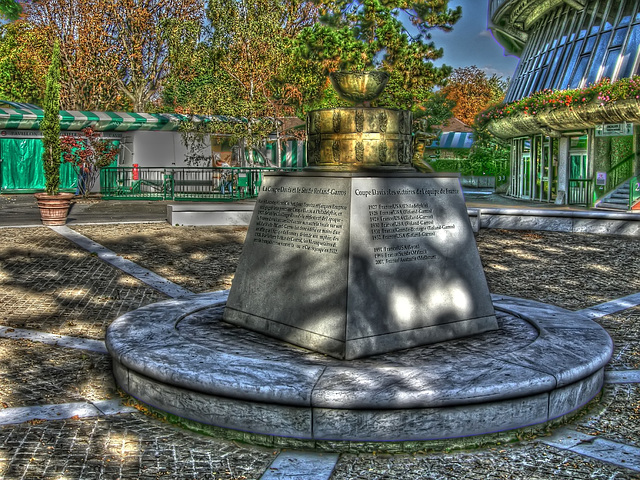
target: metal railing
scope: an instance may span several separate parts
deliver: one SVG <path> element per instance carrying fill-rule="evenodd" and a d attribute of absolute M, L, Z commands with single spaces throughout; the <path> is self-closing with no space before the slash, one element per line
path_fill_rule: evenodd
<path fill-rule="evenodd" d="M 633 165 L 633 161 L 635 157 L 635 154 L 631 154 L 607 171 L 605 195 L 613 190 L 632 176 Z"/>
<path fill-rule="evenodd" d="M 109 167 L 101 169 L 100 186 L 102 197 L 106 199 L 180 200 L 205 201 L 230 201 L 257 197 L 263 174 L 270 171 L 297 171 L 301 168 L 217 167 L 174 167 L 170 168 L 148 167 Z"/>
<path fill-rule="evenodd" d="M 593 180 L 591 179 L 569 179 L 568 205 L 579 205 L 590 206 L 593 200 L 592 196 Z"/>
<path fill-rule="evenodd" d="M 635 176 L 630 179 L 629 188 L 629 202 L 628 206 L 630 211 L 632 209 L 636 202 L 640 201 L 640 182 L 638 176 Z"/>

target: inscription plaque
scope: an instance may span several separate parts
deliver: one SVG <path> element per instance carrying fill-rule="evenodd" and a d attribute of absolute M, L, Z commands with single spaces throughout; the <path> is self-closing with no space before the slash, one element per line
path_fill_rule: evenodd
<path fill-rule="evenodd" d="M 350 359 L 473 334 L 497 328 L 493 307 L 457 177 L 453 176 L 393 173 L 383 176 L 355 173 L 305 173 L 298 174 L 275 174 L 265 176 L 225 311 L 225 320 L 304 347 L 340 358 Z"/>

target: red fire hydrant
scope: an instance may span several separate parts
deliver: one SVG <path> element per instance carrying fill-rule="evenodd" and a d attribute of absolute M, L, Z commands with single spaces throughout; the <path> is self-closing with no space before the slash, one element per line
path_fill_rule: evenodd
<path fill-rule="evenodd" d="M 134 181 L 139 180 L 139 171 L 138 164 L 133 164 L 132 174 L 132 178 Z"/>

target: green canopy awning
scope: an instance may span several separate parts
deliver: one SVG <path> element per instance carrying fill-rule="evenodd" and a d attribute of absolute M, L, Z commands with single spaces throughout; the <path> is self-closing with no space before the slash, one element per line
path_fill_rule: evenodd
<path fill-rule="evenodd" d="M 121 132 L 137 130 L 172 131 L 177 131 L 181 123 L 192 120 L 192 118 L 184 115 L 162 113 L 156 114 L 124 112 L 72 111 L 60 111 L 60 122 L 61 130 L 69 131 L 80 130 L 86 127 L 91 126 L 99 131 L 116 131 Z M 9 129 L 38 130 L 44 115 L 43 110 L 35 106 L 27 107 L 20 104 L 9 104 L 9 102 L 0 102 L 0 129 Z M 225 117 L 214 117 L 226 121 L 231 121 L 232 119 Z M 205 122 L 207 117 L 195 117 Z"/>

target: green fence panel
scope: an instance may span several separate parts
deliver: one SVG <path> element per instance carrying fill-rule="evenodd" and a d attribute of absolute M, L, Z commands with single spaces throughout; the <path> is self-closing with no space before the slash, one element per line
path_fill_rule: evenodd
<path fill-rule="evenodd" d="M 0 190 L 4 191 L 17 190 L 43 190 L 45 186 L 44 173 L 42 162 L 43 147 L 41 139 L 9 139 L 0 139 L 0 155 L 2 159 L 0 173 Z M 60 188 L 66 190 L 75 189 L 77 184 L 77 173 L 71 164 L 62 161 L 60 168 Z"/>
<path fill-rule="evenodd" d="M 44 189 L 44 174 L 42 162 L 42 142 L 38 139 L 2 139 L 0 142 L 0 154 L 2 159 L 1 168 L 1 190 L 36 189 Z"/>

